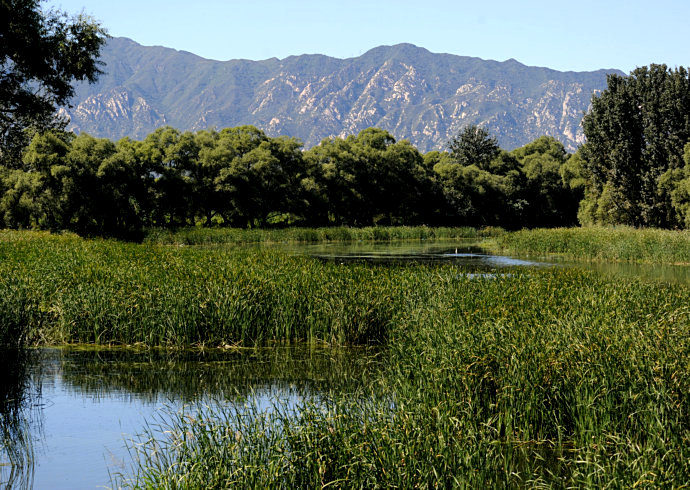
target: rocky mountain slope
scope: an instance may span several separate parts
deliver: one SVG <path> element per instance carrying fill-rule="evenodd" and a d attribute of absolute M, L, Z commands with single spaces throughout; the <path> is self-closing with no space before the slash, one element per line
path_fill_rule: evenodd
<path fill-rule="evenodd" d="M 443 148 L 450 137 L 467 124 L 478 124 L 489 129 L 506 149 L 520 146 L 542 135 L 551 135 L 563 142 L 568 150 L 574 151 L 583 138 L 580 121 L 590 102 L 592 93 L 606 88 L 606 70 L 591 72 L 560 72 L 544 68 L 526 66 L 514 60 L 499 62 L 445 54 L 436 54 L 409 44 L 373 48 L 358 58 L 339 59 L 318 55 L 291 56 L 285 59 L 216 61 L 204 59 L 190 53 L 161 47 L 145 47 L 125 38 L 112 38 L 104 50 L 105 73 L 95 85 L 79 85 L 72 107 L 61 110 L 70 116 L 72 130 L 115 139 L 125 136 L 140 139 L 159 126 L 167 124 L 182 130 L 195 130 L 251 124 L 263 129 L 271 136 L 284 135 L 300 137 L 308 148 L 331 136 L 346 136 L 371 126 L 387 129 L 398 139 L 408 139 L 422 151 Z"/>

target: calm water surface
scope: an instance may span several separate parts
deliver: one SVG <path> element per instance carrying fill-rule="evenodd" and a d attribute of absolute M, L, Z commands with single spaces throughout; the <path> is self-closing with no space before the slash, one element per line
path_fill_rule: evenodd
<path fill-rule="evenodd" d="M 490 254 L 476 244 L 475 240 L 448 242 L 427 242 L 421 241 L 411 242 L 371 243 L 331 244 L 301 245 L 302 246 L 280 245 L 278 247 L 291 253 L 302 255 L 308 255 L 322 260 L 343 263 L 399 264 L 410 263 L 436 264 L 451 263 L 462 268 L 467 273 L 496 271 L 517 267 L 541 267 L 553 265 L 542 261 Z"/>
<path fill-rule="evenodd" d="M 615 277 L 638 278 L 645 281 L 690 284 L 690 266 L 674 265 L 620 263 L 602 263 L 566 260 L 555 256 L 539 257 L 495 255 L 481 248 L 475 238 L 457 241 L 429 242 L 422 241 L 410 242 L 334 244 L 296 245 L 277 245 L 282 249 L 295 254 L 310 255 L 325 260 L 344 263 L 360 262 L 384 264 L 389 263 L 451 263 L 460 267 L 468 274 L 477 274 L 508 273 L 510 268 L 539 267 L 566 267 L 584 269 Z"/>
<path fill-rule="evenodd" d="M 376 368 L 379 354 L 372 349 L 318 350 L 281 348 L 242 351 L 180 352 L 125 350 L 86 350 L 64 348 L 32 350 L 16 359 L 14 354 L 6 354 L 1 359 L 14 365 L 13 374 L 3 380 L 0 395 L 3 405 L 3 425 L 11 428 L 9 448 L 15 461 L 31 460 L 34 464 L 24 464 L 22 470 L 13 472 L 8 451 L 0 452 L 0 488 L 43 488 L 50 489 L 107 488 L 110 482 L 109 473 L 125 472 L 129 460 L 125 442 L 143 431 L 145 421 L 163 420 L 169 412 L 197 402 L 230 404 L 234 401 L 250 400 L 264 410 L 270 410 L 274 402 L 295 403 L 304 397 L 312 397 L 326 389 L 346 390 Z M 7 400 L 22 400 L 16 408 Z"/>

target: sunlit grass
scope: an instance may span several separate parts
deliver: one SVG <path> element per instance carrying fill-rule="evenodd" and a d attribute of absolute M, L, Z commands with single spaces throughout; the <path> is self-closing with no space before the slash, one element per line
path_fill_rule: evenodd
<path fill-rule="evenodd" d="M 289 342 L 335 345 L 380 343 L 382 367 L 354 391 L 321 394 L 294 413 L 278 402 L 273 411 L 260 413 L 251 407 L 189 409 L 148 428 L 142 435 L 130 473 L 117 481 L 122 486 L 193 488 L 197 486 L 280 487 L 508 487 L 680 487 L 690 481 L 690 290 L 687 285 L 648 284 L 639 280 L 601 277 L 591 273 L 560 268 L 530 269 L 497 276 L 468 275 L 455 265 L 376 266 L 328 263 L 272 251 L 142 245 L 41 234 L 0 234 L 0 289 L 2 324 L 19 329 L 29 342 L 77 342 L 161 345 L 268 345 Z M 511 233 L 530 244 L 529 233 L 555 241 L 544 249 L 563 253 L 580 248 L 583 257 L 597 256 L 587 243 L 602 245 L 627 237 L 628 243 L 610 245 L 620 261 L 646 242 L 647 256 L 682 262 L 682 234 L 669 235 L 674 252 L 658 254 L 667 236 L 657 231 L 593 230 Z M 517 238 L 495 238 L 507 245 Z"/>
<path fill-rule="evenodd" d="M 381 343 L 385 341 L 388 325 L 402 309 L 403 294 L 393 284 L 397 275 L 363 266 L 343 267 L 304 258 L 291 257 L 276 251 L 227 251 L 150 246 L 99 240 L 87 241 L 74 236 L 53 236 L 45 234 L 0 240 L 0 297 L 4 307 L 0 312 L 0 324 L 9 335 L 18 324 L 32 343 L 56 343 L 139 344 L 176 346 L 195 345 L 265 345 L 272 342 L 304 342 L 336 345 Z"/>
<path fill-rule="evenodd" d="M 690 232 L 653 229 L 637 229 L 626 227 L 607 228 L 599 227 L 588 227 L 584 228 L 568 228 L 525 230 L 503 234 L 489 240 L 485 244 L 493 249 L 511 253 L 538 255 L 558 254 L 567 257 L 597 261 L 622 261 L 673 264 L 675 263 L 690 264 Z"/>
<path fill-rule="evenodd" d="M 398 285 L 408 293 L 406 306 L 390 329 L 384 370 L 354 393 L 339 393 L 305 402 L 296 415 L 278 403 L 272 411 L 259 413 L 251 407 L 190 409 L 141 435 L 136 463 L 125 485 L 191 487 L 208 480 L 213 486 L 270 487 L 415 487 L 456 486 L 473 488 L 515 486 L 560 487 L 679 487 L 690 479 L 690 300 L 688 287 L 648 285 L 638 281 L 611 281 L 585 272 L 561 270 L 531 270 L 508 277 L 479 280 L 462 275 L 452 267 L 443 267 L 415 275 L 408 271 Z"/>
<path fill-rule="evenodd" d="M 264 229 L 202 228 L 198 227 L 175 230 L 157 229 L 149 230 L 144 241 L 150 243 L 186 245 L 229 244 L 252 243 L 309 243 L 332 242 L 372 241 L 451 239 L 458 238 L 474 238 L 499 235 L 503 232 L 500 228 L 491 228 L 477 229 L 469 227 L 433 227 L 419 226 L 415 227 L 401 226 L 399 227 L 366 227 L 360 228 L 338 227 L 309 228 Z"/>

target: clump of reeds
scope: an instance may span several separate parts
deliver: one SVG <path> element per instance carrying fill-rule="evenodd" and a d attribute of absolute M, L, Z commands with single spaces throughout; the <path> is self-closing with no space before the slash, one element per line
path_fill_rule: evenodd
<path fill-rule="evenodd" d="M 276 251 L 226 251 L 148 246 L 101 240 L 88 241 L 72 236 L 39 235 L 25 240 L 0 241 L 0 296 L 3 307 L 0 311 L 0 326 L 7 337 L 18 342 L 28 334 L 31 342 L 170 345 L 260 345 L 277 342 L 302 342 L 336 344 L 370 344 L 385 342 L 389 325 L 401 310 L 404 293 L 395 287 L 396 275 L 362 265 L 349 267 L 286 255 Z"/>
<path fill-rule="evenodd" d="M 586 227 L 582 228 L 567 228 L 524 230 L 502 234 L 489 242 L 494 248 L 511 253 L 538 255 L 558 254 L 566 257 L 597 261 L 622 261 L 670 264 L 677 263 L 690 263 L 690 232 L 686 231 L 649 229 L 636 229 L 628 227 L 605 228 L 601 227 Z"/>
<path fill-rule="evenodd" d="M 151 345 L 252 345 L 302 341 L 327 344 L 382 343 L 384 368 L 353 393 L 329 393 L 299 407 L 280 407 L 266 414 L 226 408 L 174 417 L 159 427 L 171 435 L 167 445 L 157 437 L 144 439 L 143 450 L 133 469 L 135 486 L 181 487 L 207 482 L 221 486 L 398 486 L 402 487 L 465 486 L 679 487 L 690 481 L 690 292 L 688 285 L 658 285 L 630 279 L 609 279 L 584 272 L 557 268 L 491 276 L 466 275 L 454 265 L 373 266 L 326 263 L 271 251 L 244 251 L 132 244 L 39 234 L 0 235 L 0 289 L 2 325 L 20 325 L 15 319 L 24 315 L 29 340 L 105 343 L 145 343 Z M 583 246 L 596 230 L 578 235 Z"/>

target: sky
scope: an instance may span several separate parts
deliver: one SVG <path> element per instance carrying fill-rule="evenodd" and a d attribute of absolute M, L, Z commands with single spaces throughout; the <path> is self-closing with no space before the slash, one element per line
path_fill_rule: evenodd
<path fill-rule="evenodd" d="M 690 66 L 689 38 L 690 0 L 633 0 L 531 1 L 509 0 L 396 0 L 224 0 L 46 0 L 43 8 L 57 8 L 72 14 L 85 13 L 100 22 L 113 37 L 124 36 L 146 46 L 157 45 L 186 51 L 214 60 L 284 58 L 291 55 L 323 54 L 339 58 L 357 57 L 375 46 L 411 43 L 437 53 L 447 53 L 502 61 L 512 58 L 529 66 L 543 66 L 562 71 L 584 71 L 615 68 L 628 73 L 637 67 L 662 62 L 671 67 Z"/>

